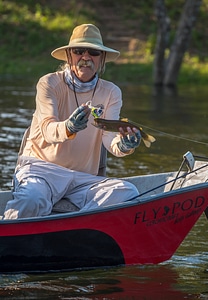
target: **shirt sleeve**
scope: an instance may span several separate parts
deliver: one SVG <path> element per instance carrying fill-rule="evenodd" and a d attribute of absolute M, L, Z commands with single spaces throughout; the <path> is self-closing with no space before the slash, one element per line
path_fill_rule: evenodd
<path fill-rule="evenodd" d="M 59 143 L 64 141 L 68 139 L 66 130 L 65 121 L 61 118 L 60 113 L 58 107 L 60 105 L 59 100 L 59 95 L 61 93 L 57 79 L 48 77 L 42 77 L 39 81 L 37 85 L 36 104 L 36 110 L 35 114 L 38 119 L 38 121 L 42 135 L 44 139 L 47 143 Z"/>

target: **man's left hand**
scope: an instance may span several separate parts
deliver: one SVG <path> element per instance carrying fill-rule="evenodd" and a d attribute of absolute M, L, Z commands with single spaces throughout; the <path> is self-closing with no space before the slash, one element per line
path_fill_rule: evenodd
<path fill-rule="evenodd" d="M 128 133 L 125 133 L 123 129 L 122 130 L 122 126 L 120 129 L 119 127 L 120 136 L 121 134 L 121 139 L 118 143 L 118 148 L 124 153 L 129 152 L 129 151 L 134 149 L 139 146 L 141 139 L 141 135 L 139 130 L 135 128 L 134 127 L 132 131 L 130 127 L 127 128 Z"/>

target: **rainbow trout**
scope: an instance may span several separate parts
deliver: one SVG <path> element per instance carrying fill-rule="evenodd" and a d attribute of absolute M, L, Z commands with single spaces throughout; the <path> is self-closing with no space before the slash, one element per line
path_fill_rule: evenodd
<path fill-rule="evenodd" d="M 141 134 L 142 139 L 145 145 L 145 146 L 149 148 L 151 145 L 156 139 L 152 136 L 144 132 L 142 128 L 132 122 L 128 121 L 128 119 L 113 120 L 109 120 L 101 118 L 95 118 L 94 120 L 94 124 L 91 125 L 93 125 L 97 128 L 107 131 L 114 132 L 119 132 L 119 128 L 122 127 L 125 132 L 129 132 L 127 131 L 127 127 L 130 127 L 131 129 L 135 128 L 139 130 Z"/>

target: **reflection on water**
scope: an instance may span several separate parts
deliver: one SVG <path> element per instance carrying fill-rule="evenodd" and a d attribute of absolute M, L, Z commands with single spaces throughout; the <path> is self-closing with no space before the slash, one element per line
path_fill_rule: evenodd
<path fill-rule="evenodd" d="M 99 299 L 134 299 L 157 300 L 202 299 L 207 299 L 208 295 L 207 284 L 199 284 L 199 280 L 204 276 L 204 282 L 207 282 L 205 278 L 208 274 L 207 272 L 203 273 L 198 270 L 185 267 L 178 269 L 170 264 L 165 265 L 151 266 L 136 266 L 111 268 L 65 273 L 45 274 L 27 275 L 23 274 L 9 275 L 0 275 L 0 296 L 9 299 Z"/>
<path fill-rule="evenodd" d="M 0 297 L 7 299 L 208 299 L 208 222 L 203 215 L 171 260 L 157 266 L 134 266 L 65 273 L 47 274 L 35 274 L 31 275 L 19 274 L 8 275 L 0 274 Z M 167 93 L 156 95 L 154 90 L 150 87 L 144 86 L 122 86 L 124 105 L 121 114 L 142 125 L 144 130 L 156 137 L 156 142 L 152 144 L 151 148 L 147 148 L 142 144 L 133 155 L 121 159 L 109 156 L 108 163 L 108 176 L 124 176 L 178 170 L 183 154 L 189 150 L 200 156 L 207 156 L 207 121 L 208 117 L 207 102 L 208 88 L 202 88 L 192 87 L 179 89 L 178 94 L 173 96 Z M 18 150 L 23 133 L 30 123 L 31 118 L 35 105 L 35 82 L 1 80 L 0 88 L 0 189 L 5 190 L 11 187 L 12 174 L 15 166 Z"/>
<path fill-rule="evenodd" d="M 191 295 L 186 292 L 175 289 L 173 286 L 177 284 L 178 273 L 175 270 L 165 266 L 144 267 L 138 266 L 136 267 L 127 267 L 106 269 L 99 270 L 68 273 L 59 273 L 59 276 L 55 275 L 48 275 L 47 281 L 45 280 L 45 276 L 38 275 L 34 276 L 26 276 L 22 274 L 14 276 L 2 276 L 2 282 L 0 291 L 2 296 L 7 295 L 7 293 L 2 291 L 1 293 L 2 288 L 5 287 L 11 292 L 7 299 L 19 298 L 31 292 L 38 298 L 35 299 L 58 299 L 59 297 L 62 299 L 93 299 L 117 299 L 156 299 L 154 300 L 167 299 L 169 300 L 184 299 Z"/>

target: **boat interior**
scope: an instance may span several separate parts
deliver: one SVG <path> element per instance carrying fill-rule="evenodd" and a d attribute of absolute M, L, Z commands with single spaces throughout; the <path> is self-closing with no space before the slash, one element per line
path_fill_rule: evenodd
<path fill-rule="evenodd" d="M 136 186 L 139 192 L 139 199 L 141 203 L 142 199 L 148 196 L 152 196 L 157 195 L 161 193 L 167 192 L 201 183 L 208 182 L 208 158 L 200 157 L 193 156 L 191 152 L 188 151 L 186 154 L 184 154 L 182 162 L 178 171 L 174 172 L 159 173 L 155 174 L 137 176 L 127 177 L 121 178 L 130 182 Z M 73 212 L 79 210 L 78 208 L 67 199 L 61 199 L 58 203 L 54 205 L 53 209 L 52 214 Z M 0 219 L 2 219 L 5 208 L 7 201 L 12 200 L 12 191 L 0 191 Z M 204 160 L 195 160 L 195 158 L 200 159 Z"/>

